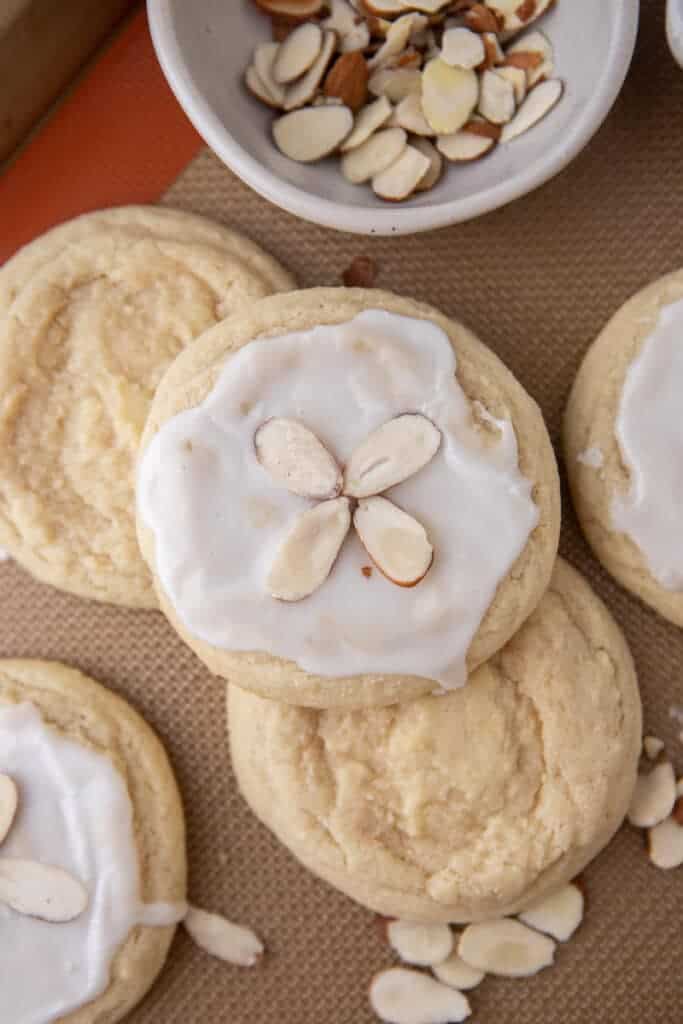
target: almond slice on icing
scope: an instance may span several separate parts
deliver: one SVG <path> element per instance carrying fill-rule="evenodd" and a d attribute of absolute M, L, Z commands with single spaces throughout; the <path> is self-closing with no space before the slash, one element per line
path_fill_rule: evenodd
<path fill-rule="evenodd" d="M 360 540 L 368 555 L 386 578 L 402 587 L 413 587 L 423 579 L 432 564 L 434 552 L 424 527 L 416 520 L 382 496 L 361 499 L 354 515 L 354 524 Z"/>
<path fill-rule="evenodd" d="M 273 109 L 277 110 L 281 109 L 281 105 L 269 90 L 260 77 L 254 65 L 250 65 L 245 72 L 245 83 L 250 92 L 263 103 Z"/>
<path fill-rule="evenodd" d="M 627 817 L 630 824 L 642 828 L 652 828 L 670 815 L 676 801 L 676 781 L 673 767 L 670 762 L 663 762 L 654 767 L 649 773 L 638 775 Z"/>
<path fill-rule="evenodd" d="M 470 117 L 477 104 L 479 96 L 479 80 L 475 71 L 450 66 L 438 58 L 428 63 L 422 74 L 422 103 L 425 117 L 434 130 L 435 134 L 450 134 L 459 130 Z"/>
<path fill-rule="evenodd" d="M 582 922 L 584 911 L 584 896 L 577 884 L 569 883 L 541 901 L 533 905 L 518 915 L 520 920 L 531 927 L 550 936 L 558 941 L 565 942 L 572 936 Z"/>
<path fill-rule="evenodd" d="M 341 152 L 347 152 L 358 147 L 368 139 L 388 121 L 392 114 L 392 105 L 384 95 L 360 110 L 355 119 L 353 130 L 341 146 Z"/>
<path fill-rule="evenodd" d="M 514 91 L 515 99 L 517 106 L 521 105 L 527 93 L 527 77 L 526 72 L 522 68 L 509 65 L 496 68 L 496 73 L 502 78 L 512 83 Z"/>
<path fill-rule="evenodd" d="M 495 124 L 505 124 L 511 120 L 515 113 L 516 105 L 514 87 L 510 81 L 498 75 L 495 71 L 485 70 L 481 77 L 478 110 L 485 119 Z"/>
<path fill-rule="evenodd" d="M 269 15 L 292 21 L 304 21 L 319 13 L 323 7 L 324 0 L 254 0 L 257 6 Z"/>
<path fill-rule="evenodd" d="M 425 138 L 418 137 L 413 139 L 411 144 L 430 160 L 430 165 L 428 170 L 418 184 L 416 188 L 416 192 L 420 192 L 429 190 L 437 184 L 442 174 L 443 168 L 443 162 L 442 157 L 434 145 Z"/>
<path fill-rule="evenodd" d="M 443 34 L 441 49 L 441 59 L 450 66 L 466 69 L 473 69 L 477 67 L 485 60 L 486 52 L 482 36 L 465 27 L 446 28 Z"/>
<path fill-rule="evenodd" d="M 485 972 L 470 966 L 459 956 L 457 952 L 453 952 L 443 963 L 433 966 L 432 970 L 436 978 L 443 983 L 461 991 L 471 990 L 480 984 L 485 976 Z"/>
<path fill-rule="evenodd" d="M 508 142 L 527 131 L 548 114 L 561 98 L 563 90 L 563 83 L 557 79 L 552 79 L 541 83 L 533 88 L 517 111 L 513 118 L 504 126 L 501 136 L 501 142 Z"/>
<path fill-rule="evenodd" d="M 652 760 L 656 760 L 660 753 L 664 750 L 665 746 L 664 741 L 657 737 L 649 735 L 643 739 L 643 752 L 648 759 Z"/>
<path fill-rule="evenodd" d="M 0 844 L 4 841 L 13 823 L 18 804 L 18 790 L 16 784 L 12 778 L 6 774 L 0 773 Z"/>
<path fill-rule="evenodd" d="M 360 184 L 373 178 L 395 163 L 406 149 L 407 139 L 405 131 L 399 128 L 386 128 L 375 133 L 363 143 L 344 155 L 341 164 L 342 173 L 346 180 L 354 184 Z"/>
<path fill-rule="evenodd" d="M 417 149 L 408 145 L 395 163 L 377 175 L 372 178 L 372 187 L 375 194 L 386 201 L 397 202 L 403 201 L 415 192 L 420 182 L 429 169 L 430 161 Z"/>
<path fill-rule="evenodd" d="M 469 162 L 485 156 L 494 146 L 495 142 L 492 138 L 470 132 L 463 129 L 451 135 L 439 136 L 437 140 L 437 148 L 450 162 Z"/>
<path fill-rule="evenodd" d="M 320 54 L 323 41 L 323 33 L 319 25 L 314 22 L 305 22 L 296 28 L 279 46 L 272 65 L 272 76 L 278 84 L 285 85 L 300 77 L 310 68 Z"/>
<path fill-rule="evenodd" d="M 386 39 L 375 55 L 368 61 L 368 65 L 371 70 L 379 69 L 389 60 L 402 54 L 406 48 L 412 33 L 427 24 L 423 15 L 411 12 L 405 14 L 392 23 L 387 33 Z"/>
<path fill-rule="evenodd" d="M 327 30 L 323 35 L 323 39 L 319 54 L 315 61 L 302 77 L 287 87 L 285 94 L 283 106 L 286 111 L 294 110 L 307 104 L 313 99 L 323 79 L 333 55 L 336 44 L 336 33 Z"/>
<path fill-rule="evenodd" d="M 470 1016 L 471 1011 L 468 1000 L 461 992 L 442 984 L 427 974 L 406 968 L 394 967 L 382 971 L 375 975 L 369 990 L 369 999 L 372 1009 L 379 1019 L 390 1024 L 458 1024 Z"/>
<path fill-rule="evenodd" d="M 401 920 L 392 920 L 387 925 L 387 938 L 390 945 L 404 962 L 421 966 L 433 966 L 446 960 L 453 950 L 454 938 L 450 927 L 445 924 L 422 924 Z"/>
<path fill-rule="evenodd" d="M 285 88 L 276 81 L 273 76 L 273 65 L 279 49 L 279 44 L 272 42 L 267 42 L 256 47 L 253 57 L 253 64 L 260 80 L 263 84 L 267 93 L 272 97 L 275 105 L 282 108 L 285 103 Z"/>
<path fill-rule="evenodd" d="M 350 109 L 341 104 L 332 103 L 314 107 L 308 107 L 290 112 L 273 123 L 273 136 L 278 149 L 287 157 L 301 163 L 309 163 L 320 159 L 335 151 L 349 134 L 353 125 L 353 115 Z"/>
<path fill-rule="evenodd" d="M 260 425 L 253 438 L 258 461 L 270 476 L 293 493 L 309 499 L 322 500 L 336 497 L 342 489 L 342 474 L 335 459 L 315 434 L 299 421 L 286 418 L 271 418 Z"/>
<path fill-rule="evenodd" d="M 336 31 L 339 42 L 339 48 L 342 53 L 364 50 L 370 42 L 370 33 L 367 21 L 345 0 L 331 0 L 329 16 L 321 22 L 323 29 Z"/>
<path fill-rule="evenodd" d="M 420 93 L 422 89 L 422 73 L 418 70 L 407 68 L 383 68 L 374 73 L 369 80 L 368 87 L 370 93 L 376 96 L 384 96 L 393 103 L 397 103 L 411 93 Z"/>
<path fill-rule="evenodd" d="M 88 893 L 84 886 L 68 872 L 60 868 L 25 859 L 0 858 L 0 903 L 4 903 L 18 913 L 51 922 L 62 923 L 70 921 L 81 915 L 88 905 Z"/>
<path fill-rule="evenodd" d="M 183 925 L 195 943 L 210 955 L 232 964 L 249 967 L 258 963 L 264 952 L 263 943 L 250 928 L 231 922 L 222 916 L 190 906 L 183 921 Z"/>
<path fill-rule="evenodd" d="M 429 463 L 439 449 L 441 442 L 441 433 L 428 418 L 419 414 L 404 414 L 386 422 L 370 434 L 353 452 L 346 466 L 344 476 L 344 493 L 355 498 L 363 498 L 376 495 L 408 479 Z"/>
<path fill-rule="evenodd" d="M 461 935 L 458 946 L 458 953 L 466 963 L 485 972 L 506 977 L 528 977 L 553 964 L 556 945 L 552 939 L 514 920 L 508 918 L 468 925 Z"/>
<path fill-rule="evenodd" d="M 419 94 L 411 94 L 401 101 L 394 109 L 389 124 L 393 127 L 399 127 L 416 135 L 430 137 L 434 135 L 433 129 L 424 116 L 421 100 Z"/>
<path fill-rule="evenodd" d="M 322 502 L 304 513 L 296 522 L 280 548 L 267 580 L 268 591 L 274 599 L 291 602 L 302 600 L 310 595 L 325 582 L 338 556 L 351 524 L 350 500 L 343 497 Z"/>

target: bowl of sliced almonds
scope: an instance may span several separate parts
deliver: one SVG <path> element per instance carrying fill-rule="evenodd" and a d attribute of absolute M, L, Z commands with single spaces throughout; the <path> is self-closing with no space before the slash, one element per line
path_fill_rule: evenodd
<path fill-rule="evenodd" d="M 262 196 L 299 217 L 339 230 L 365 234 L 409 234 L 461 222 L 497 208 L 533 190 L 563 169 L 584 147 L 606 117 L 625 79 L 636 40 L 639 0 L 323 0 L 147 0 L 150 24 L 157 55 L 172 89 L 197 130 L 225 164 Z"/>

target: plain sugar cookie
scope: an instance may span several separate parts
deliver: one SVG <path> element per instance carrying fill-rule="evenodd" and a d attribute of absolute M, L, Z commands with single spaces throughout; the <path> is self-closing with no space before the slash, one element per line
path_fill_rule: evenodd
<path fill-rule="evenodd" d="M 90 1024 L 119 1021 L 145 995 L 164 963 L 175 929 L 187 910 L 184 821 L 179 793 L 167 757 L 154 733 L 128 704 L 78 672 L 60 664 L 40 661 L 0 660 L 0 777 L 19 800 L 17 808 L 3 819 L 8 831 L 0 845 L 0 960 L 2 964 L 2 1019 L 10 1024 L 58 1020 L 63 1024 Z M 8 805 L 0 796 L 0 819 Z"/>
<path fill-rule="evenodd" d="M 427 697 L 391 707 L 357 711 L 304 709 L 262 699 L 235 686 L 228 686 L 228 720 L 233 765 L 242 794 L 253 811 L 307 868 L 366 907 L 392 917 L 425 922 L 466 922 L 518 912 L 577 875 L 610 840 L 626 813 L 635 782 L 641 741 L 641 708 L 634 666 L 626 642 L 608 611 L 579 574 L 560 559 L 541 604 L 507 646 L 473 675 L 468 686 L 442 697 Z"/>
<path fill-rule="evenodd" d="M 140 547 L 153 572 L 162 607 L 174 627 L 214 673 L 267 697 L 310 706 L 365 706 L 385 704 L 465 684 L 467 673 L 500 648 L 536 606 L 548 583 L 557 548 L 560 515 L 558 477 L 552 448 L 538 407 L 502 363 L 464 327 L 427 306 L 380 291 L 318 289 L 269 298 L 207 332 L 172 365 L 159 388 L 147 423 L 138 465 L 137 501 Z"/>
<path fill-rule="evenodd" d="M 683 270 L 663 278 L 636 294 L 619 310 L 587 352 L 573 386 L 565 417 L 564 438 L 565 457 L 574 503 L 581 526 L 598 559 L 619 582 L 676 625 L 683 626 L 683 368 Z"/>
<path fill-rule="evenodd" d="M 153 392 L 172 358 L 201 332 L 250 301 L 294 286 L 291 277 L 270 257 L 250 241 L 202 217 L 155 207 L 125 207 L 85 215 L 58 227 L 26 246 L 0 270 L 0 543 L 37 578 L 84 597 L 136 607 L 157 607 L 152 583 L 137 546 L 134 523 L 133 463 Z"/>

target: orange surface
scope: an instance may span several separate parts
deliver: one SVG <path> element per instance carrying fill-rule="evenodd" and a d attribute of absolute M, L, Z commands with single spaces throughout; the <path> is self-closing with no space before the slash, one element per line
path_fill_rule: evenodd
<path fill-rule="evenodd" d="M 157 200 L 200 149 L 202 142 L 170 91 L 154 54 L 145 13 L 143 9 L 132 18 L 16 160 L 0 178 L 0 263 L 10 257 L 19 247 L 53 225 L 78 214 L 101 207 Z"/>

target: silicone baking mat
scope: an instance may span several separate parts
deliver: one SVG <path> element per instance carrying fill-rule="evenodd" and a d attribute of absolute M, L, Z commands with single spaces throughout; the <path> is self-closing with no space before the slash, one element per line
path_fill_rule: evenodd
<path fill-rule="evenodd" d="M 683 76 L 665 50 L 662 0 L 645 0 L 636 57 L 622 95 L 603 128 L 584 153 L 559 177 L 532 195 L 475 222 L 410 239 L 365 239 L 333 233 L 301 222 L 260 200 L 203 148 L 167 91 L 154 62 L 142 14 L 132 22 L 15 164 L 0 179 L 0 257 L 55 221 L 95 205 L 159 199 L 166 204 L 209 215 L 249 234 L 291 267 L 303 286 L 339 284 L 343 271 L 358 254 L 377 260 L 378 285 L 428 301 L 469 324 L 506 362 L 540 403 L 556 443 L 565 399 L 583 351 L 610 315 L 628 295 L 652 279 L 683 264 L 683 212 L 681 203 Z M 129 1017 L 131 1024 L 271 1024 L 371 1024 L 366 993 L 371 974 L 391 960 L 369 914 L 306 873 L 250 814 L 237 793 L 225 743 L 223 686 L 211 678 L 157 613 L 133 612 L 87 603 L 35 583 L 12 562 L 0 566 L 0 655 L 56 658 L 77 666 L 131 700 L 158 730 L 173 758 L 187 809 L 191 900 L 253 926 L 266 940 L 270 954 L 258 970 L 237 969 L 207 957 L 179 931 L 165 970 L 144 1003 Z M 475 1021 L 520 1024 L 676 1023 L 683 1020 L 681 895 L 683 870 L 666 873 L 650 867 L 640 834 L 625 827 L 587 872 L 588 911 L 580 931 L 559 953 L 555 967 L 528 981 L 487 980 L 471 996 Z M 683 702 L 683 632 L 667 625 L 614 585 L 591 557 L 579 533 L 565 493 L 562 551 L 594 584 L 628 634 L 637 663 L 644 698 L 646 729 L 664 738 L 681 774 L 683 747 L 668 709 Z"/>

